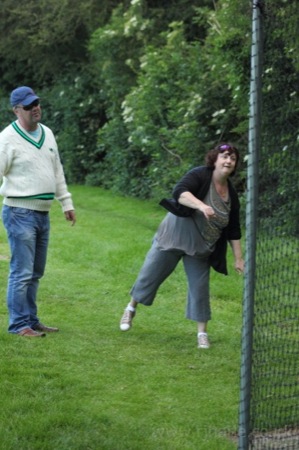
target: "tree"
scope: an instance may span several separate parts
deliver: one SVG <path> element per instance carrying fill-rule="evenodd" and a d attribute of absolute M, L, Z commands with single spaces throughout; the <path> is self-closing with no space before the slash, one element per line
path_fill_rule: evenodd
<path fill-rule="evenodd" d="M 1 25 L 0 54 L 0 77 L 2 87 L 10 90 L 17 85 L 27 84 L 40 87 L 47 84 L 60 77 L 60 74 L 73 65 L 84 64 L 88 63 L 88 54 L 86 50 L 86 45 L 91 33 L 108 19 L 112 10 L 120 1 L 103 0 L 99 2 L 95 0 L 86 0 L 82 2 L 71 0 L 29 0 L 21 5 L 10 0 L 2 0 L 0 16 Z"/>
<path fill-rule="evenodd" d="M 127 11 L 116 10 L 112 21 L 93 35 L 91 50 L 96 60 L 104 90 L 107 95 L 109 121 L 99 133 L 99 147 L 102 153 L 102 161 L 99 166 L 98 175 L 92 180 L 111 188 L 124 190 L 124 185 L 127 193 L 144 197 L 159 196 L 169 190 L 177 178 L 191 165 L 203 163 L 203 153 L 218 141 L 235 137 L 243 139 L 248 127 L 237 127 L 244 118 L 234 104 L 237 90 L 243 87 L 245 57 L 231 65 L 231 69 L 227 70 L 229 56 L 236 50 L 246 56 L 247 81 L 249 78 L 249 55 L 250 36 L 249 32 L 241 39 L 242 34 L 237 26 L 245 23 L 250 31 L 250 10 L 246 9 L 242 14 L 232 31 L 226 16 L 228 6 L 224 4 L 224 10 L 211 12 L 209 8 L 197 8 L 193 20 L 203 30 L 202 24 L 218 23 L 215 14 L 222 14 L 221 33 L 208 31 L 207 41 L 189 41 L 184 22 L 173 22 L 157 35 L 154 17 L 151 21 L 144 17 L 143 1 L 134 0 Z M 247 97 L 239 103 L 244 107 L 246 103 L 246 119 L 248 107 Z M 230 11 L 236 12 L 237 6 L 235 1 L 234 8 L 230 7 Z M 226 45 L 231 54 L 222 52 Z M 239 37 L 237 43 L 233 45 L 235 37 Z"/>

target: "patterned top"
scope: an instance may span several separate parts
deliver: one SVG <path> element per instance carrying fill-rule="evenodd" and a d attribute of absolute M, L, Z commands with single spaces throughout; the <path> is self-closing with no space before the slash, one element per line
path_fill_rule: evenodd
<path fill-rule="evenodd" d="M 216 214 L 214 218 L 207 220 L 201 211 L 196 210 L 192 216 L 188 217 L 179 217 L 169 212 L 160 225 L 156 235 L 159 246 L 162 250 L 180 250 L 191 256 L 197 255 L 198 256 L 208 257 L 214 251 L 216 242 L 220 238 L 222 231 L 228 224 L 231 205 L 230 198 L 227 203 L 221 198 L 217 192 L 213 182 L 211 182 L 209 190 L 203 202 L 213 208 Z"/>
<path fill-rule="evenodd" d="M 201 214 L 202 219 L 201 220 L 201 226 L 199 229 L 205 241 L 213 251 L 216 242 L 219 238 L 223 229 L 227 226 L 229 221 L 230 205 L 230 199 L 226 202 L 220 197 L 216 190 L 214 183 L 212 182 L 210 186 L 209 192 L 204 200 L 204 204 L 205 203 L 213 208 L 217 216 L 208 220 Z"/>

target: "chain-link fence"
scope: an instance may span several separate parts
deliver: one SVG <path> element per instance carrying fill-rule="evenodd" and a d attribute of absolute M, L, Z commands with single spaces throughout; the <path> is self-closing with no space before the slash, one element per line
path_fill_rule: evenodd
<path fill-rule="evenodd" d="M 246 264 L 243 320 L 239 449 L 270 450 L 299 450 L 299 135 L 298 92 L 299 84 L 296 39 L 296 30 L 290 29 L 293 33 L 288 33 L 287 26 L 299 27 L 296 20 L 292 21 L 292 13 L 295 19 L 298 5 L 295 0 L 277 2 L 253 2 L 253 9 L 250 110 L 249 148 L 246 219 Z M 291 19 L 287 25 L 284 19 L 287 15 Z"/>

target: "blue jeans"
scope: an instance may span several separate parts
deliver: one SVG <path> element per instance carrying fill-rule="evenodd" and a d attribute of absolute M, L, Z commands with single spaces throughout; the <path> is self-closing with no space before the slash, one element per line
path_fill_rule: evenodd
<path fill-rule="evenodd" d="M 36 301 L 39 279 L 43 276 L 45 268 L 50 228 L 49 217 L 48 213 L 39 212 L 23 208 L 11 207 L 4 205 L 2 211 L 2 217 L 4 225 L 6 229 L 11 252 L 10 270 L 8 279 L 7 302 L 9 317 L 9 326 L 8 331 L 11 333 L 17 333 L 27 327 L 33 328 L 39 321 L 37 314 L 37 306 Z"/>

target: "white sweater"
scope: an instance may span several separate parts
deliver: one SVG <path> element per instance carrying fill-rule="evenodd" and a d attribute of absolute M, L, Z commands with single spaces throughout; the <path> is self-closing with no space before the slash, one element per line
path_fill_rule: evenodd
<path fill-rule="evenodd" d="M 60 201 L 63 211 L 74 210 L 70 192 L 68 192 L 63 169 L 60 159 L 56 141 L 52 131 L 44 125 L 39 124 L 40 132 L 40 136 L 38 140 L 35 139 L 16 121 L 5 128 L 0 134 L 0 181 L 2 178 L 2 185 L 0 189 L 0 193 L 4 198 L 3 203 L 9 206 L 25 208 L 40 211 L 49 211 L 54 198 Z"/>

